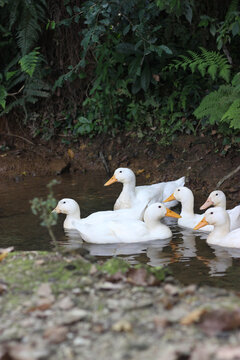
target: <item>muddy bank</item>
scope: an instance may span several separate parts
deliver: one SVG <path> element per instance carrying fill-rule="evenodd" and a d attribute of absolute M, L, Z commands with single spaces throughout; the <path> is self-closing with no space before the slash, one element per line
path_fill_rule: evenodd
<path fill-rule="evenodd" d="M 123 262 L 116 259 L 106 263 L 99 263 L 94 259 L 71 253 L 45 253 L 29 252 L 11 254 L 1 262 L 0 291 L 1 320 L 0 327 L 0 359 L 22 360 L 49 359 L 91 359 L 95 358 L 107 360 L 133 359 L 190 360 L 202 359 L 207 360 L 234 360 L 240 357 L 239 341 L 240 337 L 240 315 L 239 311 L 240 301 L 239 294 L 228 290 L 206 287 L 184 286 L 174 280 L 167 270 L 156 269 L 154 273 L 147 268 L 131 268 Z"/>
<path fill-rule="evenodd" d="M 60 175 L 65 172 L 78 173 L 83 173 L 94 170 L 106 173 L 106 177 L 110 176 L 117 167 L 131 167 L 138 175 L 138 184 L 151 183 L 175 179 L 184 175 L 187 177 L 187 185 L 197 192 L 202 190 L 208 192 L 215 188 L 219 180 L 238 167 L 240 163 L 239 154 L 239 148 L 228 148 L 222 146 L 222 140 L 214 136 L 210 137 L 205 136 L 197 137 L 186 135 L 178 137 L 171 146 L 164 146 L 146 141 L 140 141 L 130 135 L 123 135 L 112 138 L 104 137 L 92 139 L 81 139 L 68 145 L 62 143 L 60 138 L 47 142 L 42 142 L 19 135 L 15 137 L 1 136 L 0 167 L 0 174 L 1 178 L 17 179 L 27 176 Z M 239 171 L 222 184 L 221 189 L 226 191 L 230 200 L 240 199 Z"/>

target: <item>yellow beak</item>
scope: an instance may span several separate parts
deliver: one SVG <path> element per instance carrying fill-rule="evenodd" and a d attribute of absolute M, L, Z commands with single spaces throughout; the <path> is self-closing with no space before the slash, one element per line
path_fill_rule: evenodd
<path fill-rule="evenodd" d="M 210 224 L 206 221 L 205 216 L 194 228 L 194 230 L 197 230 L 207 225 L 208 225 Z"/>
<path fill-rule="evenodd" d="M 162 202 L 166 202 L 176 200 L 175 196 L 174 195 L 173 193 L 172 195 L 171 195 L 166 199 Z"/>
<path fill-rule="evenodd" d="M 116 177 L 115 176 L 114 174 L 104 185 L 104 186 L 108 186 L 112 184 L 113 184 L 113 183 L 118 181 Z"/>
<path fill-rule="evenodd" d="M 166 207 L 167 212 L 166 212 L 165 216 L 177 218 L 181 218 L 181 216 L 173 211 L 167 208 Z"/>

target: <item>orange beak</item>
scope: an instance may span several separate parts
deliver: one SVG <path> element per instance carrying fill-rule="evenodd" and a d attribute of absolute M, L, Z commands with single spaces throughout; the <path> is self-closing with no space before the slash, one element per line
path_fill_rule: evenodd
<path fill-rule="evenodd" d="M 194 228 L 193 230 L 197 230 L 207 225 L 208 225 L 210 224 L 206 221 L 205 216 Z"/>
<path fill-rule="evenodd" d="M 176 200 L 175 196 L 174 195 L 173 193 L 172 195 L 171 195 L 166 199 L 162 202 L 166 202 Z"/>
<path fill-rule="evenodd" d="M 200 210 L 203 210 L 209 207 L 214 205 L 213 201 L 209 198 L 208 198 L 204 204 L 200 207 Z"/>
<path fill-rule="evenodd" d="M 115 176 L 114 174 L 104 185 L 104 186 L 108 186 L 118 181 L 116 177 Z"/>
<path fill-rule="evenodd" d="M 181 218 L 181 216 L 173 211 L 167 208 L 166 207 L 167 212 L 166 212 L 165 216 L 177 218 Z"/>
<path fill-rule="evenodd" d="M 56 208 L 52 210 L 52 214 L 54 212 L 58 214 L 62 213 L 61 212 L 59 208 L 58 209 L 58 205 Z"/>

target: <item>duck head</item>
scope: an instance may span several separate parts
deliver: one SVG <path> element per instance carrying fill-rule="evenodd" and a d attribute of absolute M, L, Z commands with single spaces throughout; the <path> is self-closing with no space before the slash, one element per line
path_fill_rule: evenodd
<path fill-rule="evenodd" d="M 168 197 L 168 198 L 164 200 L 164 202 L 168 202 L 171 201 L 176 200 L 180 202 L 183 202 L 183 200 L 188 198 L 191 197 L 192 199 L 192 192 L 189 188 L 185 187 L 179 187 L 177 188 L 176 188 L 173 194 Z"/>
<path fill-rule="evenodd" d="M 104 186 L 108 186 L 115 182 L 128 183 L 134 183 L 135 185 L 135 175 L 133 171 L 131 169 L 127 168 L 119 168 L 115 170 L 114 174 L 104 185 Z"/>
<path fill-rule="evenodd" d="M 156 222 L 163 218 L 164 216 L 177 218 L 181 218 L 181 216 L 173 211 L 167 208 L 166 207 L 164 204 L 160 203 L 156 203 L 149 205 L 144 214 L 144 221 L 147 222 L 151 221 L 152 222 Z"/>
<path fill-rule="evenodd" d="M 211 208 L 206 211 L 203 218 L 194 228 L 194 230 L 197 230 L 207 225 L 222 226 L 227 223 L 229 223 L 229 216 L 227 212 L 223 208 L 219 207 L 213 207 L 215 208 Z"/>
<path fill-rule="evenodd" d="M 203 210 L 211 206 L 221 206 L 225 208 L 226 208 L 226 198 L 224 193 L 220 190 L 216 190 L 212 192 L 211 192 L 208 198 L 204 204 L 200 207 L 200 210 Z"/>
<path fill-rule="evenodd" d="M 78 203 L 73 199 L 67 198 L 63 198 L 65 199 L 60 200 L 57 205 L 55 209 L 52 212 L 60 213 L 68 215 L 76 215 L 80 217 L 80 209 Z"/>

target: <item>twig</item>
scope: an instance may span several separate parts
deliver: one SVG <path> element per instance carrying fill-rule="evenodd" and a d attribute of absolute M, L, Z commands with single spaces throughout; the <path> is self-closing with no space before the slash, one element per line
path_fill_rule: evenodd
<path fill-rule="evenodd" d="M 13 134 L 7 133 L 1 133 L 1 135 L 6 136 L 10 136 L 19 138 L 27 142 L 32 145 L 36 145 L 34 143 L 27 139 L 21 136 Z"/>
<path fill-rule="evenodd" d="M 110 171 L 106 160 L 104 156 L 102 151 L 100 151 L 99 154 L 99 156 L 104 166 L 107 173 L 107 175 L 111 176 L 110 175 Z"/>
<path fill-rule="evenodd" d="M 23 90 L 25 85 L 23 85 L 17 92 L 13 93 L 9 93 L 6 95 L 10 96 L 14 96 L 18 94 Z"/>
<path fill-rule="evenodd" d="M 232 176 L 240 170 L 240 165 L 232 171 L 221 179 L 220 180 L 217 184 L 217 188 L 221 186 L 223 182 Z"/>

